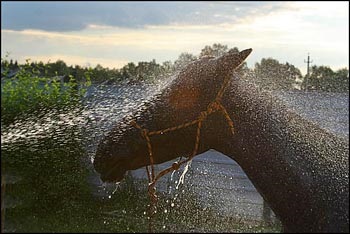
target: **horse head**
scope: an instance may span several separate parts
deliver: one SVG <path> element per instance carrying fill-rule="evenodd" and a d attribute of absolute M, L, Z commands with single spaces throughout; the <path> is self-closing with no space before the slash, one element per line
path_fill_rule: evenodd
<path fill-rule="evenodd" d="M 116 125 L 102 141 L 98 146 L 94 162 L 95 170 L 101 174 L 101 179 L 108 182 L 119 181 L 123 178 L 127 170 L 132 170 L 151 164 L 148 154 L 147 143 L 140 133 L 140 130 L 130 124 L 133 119 L 137 124 L 151 131 L 156 130 L 165 129 L 194 120 L 199 116 L 201 112 L 206 110 L 208 105 L 214 100 L 227 77 L 231 78 L 233 71 L 240 66 L 252 50 L 248 49 L 240 52 L 232 50 L 221 56 L 216 58 L 205 57 L 188 65 L 177 75 L 176 79 L 158 95 L 134 114 L 126 117 Z M 152 147 L 154 152 L 153 159 L 156 164 L 171 160 L 180 156 L 190 156 L 196 133 L 195 125 L 172 132 L 152 136 Z M 205 136 L 199 149 L 199 153 L 215 147 L 212 142 L 218 139 L 214 135 L 215 127 L 211 127 Z"/>

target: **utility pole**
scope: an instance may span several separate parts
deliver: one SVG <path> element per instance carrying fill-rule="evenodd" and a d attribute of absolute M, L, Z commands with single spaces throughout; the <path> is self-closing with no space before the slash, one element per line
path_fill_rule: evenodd
<path fill-rule="evenodd" d="M 308 54 L 307 61 L 304 60 L 304 63 L 307 63 L 307 72 L 306 76 L 305 89 L 307 89 L 307 85 L 309 77 L 309 67 L 310 63 L 314 62 L 312 61 L 310 61 L 310 57 L 308 52 Z"/>

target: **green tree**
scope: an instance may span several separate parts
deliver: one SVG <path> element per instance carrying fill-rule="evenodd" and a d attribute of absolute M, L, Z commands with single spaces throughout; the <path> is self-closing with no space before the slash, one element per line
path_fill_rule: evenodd
<path fill-rule="evenodd" d="M 208 56 L 213 57 L 217 57 L 222 55 L 228 51 L 228 47 L 227 45 L 223 45 L 219 43 L 215 43 L 211 46 L 206 45 L 201 51 L 199 57 L 200 58 Z"/>
<path fill-rule="evenodd" d="M 178 58 L 174 63 L 174 66 L 176 70 L 184 68 L 185 66 L 191 62 L 195 61 L 196 59 L 197 61 L 197 57 L 192 54 L 187 52 L 184 52 L 180 54 Z"/>
<path fill-rule="evenodd" d="M 162 78 L 171 76 L 175 71 L 175 65 L 170 61 L 165 61 L 165 63 L 164 61 L 160 67 L 161 73 L 159 78 L 161 79 Z"/>
<path fill-rule="evenodd" d="M 84 74 L 86 70 L 87 69 L 85 69 L 78 65 L 75 65 L 73 69 L 72 70 L 72 76 L 76 78 L 77 82 L 80 82 L 84 80 Z"/>
<path fill-rule="evenodd" d="M 325 91 L 329 89 L 330 88 L 330 84 L 329 79 L 334 76 L 334 72 L 333 71 L 330 67 L 326 66 L 317 66 L 315 65 L 311 67 L 309 76 L 305 79 L 306 84 L 305 85 L 306 90 L 312 90 Z"/>
<path fill-rule="evenodd" d="M 334 75 L 334 80 L 333 84 L 334 84 L 332 92 L 349 92 L 349 71 L 347 68 L 343 68 L 338 70 L 337 70 Z"/>
<path fill-rule="evenodd" d="M 304 78 L 303 83 L 303 89 L 308 90 L 313 90 L 329 92 L 345 92 L 349 90 L 349 72 L 347 68 L 340 69 L 335 72 L 328 66 L 317 66 L 315 65 L 311 67 L 309 76 Z"/>
<path fill-rule="evenodd" d="M 293 89 L 293 85 L 296 83 L 296 79 L 302 77 L 300 70 L 293 65 L 288 63 L 284 64 L 279 63 L 279 61 L 275 59 L 271 58 L 263 58 L 260 63 L 255 63 L 254 71 L 256 79 L 256 83 L 260 85 L 262 88 L 270 90 L 288 90 Z"/>
<path fill-rule="evenodd" d="M 92 82 L 97 83 L 101 83 L 108 80 L 109 79 L 108 70 L 108 69 L 103 67 L 103 66 L 99 64 L 98 63 L 94 69 L 93 68 L 92 77 Z"/>
<path fill-rule="evenodd" d="M 14 63 L 12 59 L 10 61 L 9 67 L 11 70 L 15 70 L 19 68 L 18 65 L 18 63 L 16 59 Z"/>
<path fill-rule="evenodd" d="M 118 83 L 122 81 L 123 79 L 122 80 L 122 75 L 120 71 L 119 70 L 119 69 L 114 68 L 111 70 L 109 70 L 109 74 L 111 83 Z"/>
<path fill-rule="evenodd" d="M 58 75 L 60 76 L 64 75 L 68 75 L 68 68 L 66 64 L 63 60 L 58 60 L 54 63 L 47 63 L 47 73 L 46 75 L 51 77 L 54 76 Z M 33 67 L 37 66 L 34 64 L 35 65 L 30 65 Z"/>

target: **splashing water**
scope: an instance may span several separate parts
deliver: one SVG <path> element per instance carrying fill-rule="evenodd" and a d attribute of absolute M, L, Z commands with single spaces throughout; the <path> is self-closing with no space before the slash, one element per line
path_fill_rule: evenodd
<path fill-rule="evenodd" d="M 1 145 L 2 149 L 7 149 L 15 144 L 29 144 L 32 146 L 38 146 L 36 143 L 41 139 L 48 138 L 52 138 L 57 140 L 57 144 L 63 144 L 67 139 L 60 133 L 64 130 L 70 129 L 77 125 L 80 126 L 86 123 L 83 116 L 78 116 L 79 112 L 79 109 L 70 109 L 62 111 L 53 110 L 49 112 L 44 114 L 38 121 L 38 116 L 29 116 L 25 119 L 21 118 L 8 126 L 4 127 L 2 124 L 1 129 L 1 139 L 2 143 Z"/>
<path fill-rule="evenodd" d="M 192 161 L 193 160 L 191 160 L 187 162 L 181 175 L 176 186 L 176 189 L 178 189 L 180 184 L 183 184 L 184 183 L 184 179 L 190 165 L 191 165 Z"/>
<path fill-rule="evenodd" d="M 8 155 L 14 152 L 15 156 L 9 156 L 12 160 L 21 160 L 22 156 L 15 152 L 23 148 L 28 151 L 32 152 L 45 153 L 57 148 L 62 148 L 74 141 L 77 144 L 82 145 L 85 156 L 83 160 L 86 167 L 93 172 L 92 162 L 98 145 L 103 136 L 108 133 L 113 126 L 117 122 L 125 116 L 140 108 L 148 102 L 156 95 L 164 89 L 177 76 L 171 76 L 152 84 L 120 85 L 91 85 L 82 99 L 80 105 L 72 107 L 67 107 L 60 109 L 53 108 L 52 110 L 40 110 L 36 113 L 21 116 L 8 126 L 1 124 L 1 149 L 5 151 Z M 103 194 L 108 186 L 103 186 L 96 176 L 92 176 L 88 179 L 93 187 L 97 185 Z M 118 187 L 114 189 L 113 194 Z M 50 145 L 47 144 L 49 139 Z"/>
<path fill-rule="evenodd" d="M 146 103 L 150 101 L 152 97 L 153 97 L 159 93 L 172 81 L 175 76 L 173 76 L 154 84 L 124 85 L 114 86 L 102 85 L 96 86 L 92 86 L 88 89 L 85 100 L 86 112 L 83 114 L 88 118 L 86 129 L 86 143 L 91 161 L 93 159 L 97 145 L 103 136 L 108 133 L 115 123 L 122 119 L 125 116 L 142 107 Z"/>

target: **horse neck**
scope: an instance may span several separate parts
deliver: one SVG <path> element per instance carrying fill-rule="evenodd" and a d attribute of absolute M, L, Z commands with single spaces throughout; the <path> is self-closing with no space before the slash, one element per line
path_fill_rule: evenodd
<path fill-rule="evenodd" d="M 337 223 L 342 223 L 344 218 L 334 214 L 337 208 L 342 209 L 338 204 L 340 199 L 343 203 L 348 204 L 348 183 L 343 178 L 348 172 L 348 145 L 345 141 L 325 132 L 315 125 L 308 122 L 289 110 L 276 98 L 260 91 L 249 83 L 235 81 L 230 83 L 222 99 L 222 103 L 233 118 L 235 133 L 232 137 L 222 118 L 214 128 L 217 141 L 213 141 L 213 148 L 225 154 L 238 162 L 261 194 L 275 212 L 287 229 L 293 231 L 305 231 L 336 230 L 340 227 L 329 227 L 330 219 L 336 217 Z M 336 189 L 337 185 L 343 189 L 342 194 Z M 328 165 L 333 163 L 337 164 L 333 168 Z M 339 161 L 332 161 L 332 157 Z M 339 178 L 335 182 L 334 177 Z"/>

